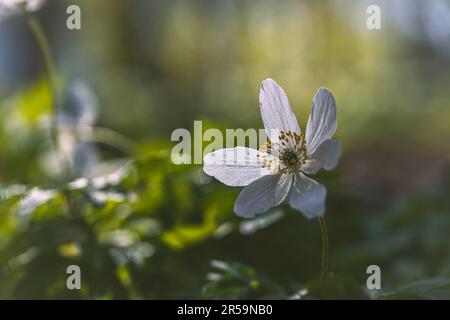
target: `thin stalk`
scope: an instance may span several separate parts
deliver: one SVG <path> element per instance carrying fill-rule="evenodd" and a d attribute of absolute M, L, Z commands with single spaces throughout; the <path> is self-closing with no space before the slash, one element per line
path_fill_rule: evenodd
<path fill-rule="evenodd" d="M 326 289 L 326 280 L 328 265 L 328 259 L 329 243 L 327 227 L 326 222 L 324 216 L 319 217 L 320 230 L 321 228 L 322 242 L 322 251 L 321 272 L 321 281 L 322 297 L 326 296 L 325 295 Z"/>
<path fill-rule="evenodd" d="M 117 132 L 107 128 L 99 127 L 89 127 L 89 130 L 82 130 L 76 133 L 78 137 L 81 141 L 90 142 L 102 143 L 113 147 L 127 155 L 132 155 L 136 150 L 136 144 L 131 140 L 125 136 Z"/>
<path fill-rule="evenodd" d="M 27 20 L 42 55 L 44 62 L 45 72 L 50 93 L 52 109 L 51 110 L 52 115 L 50 121 L 50 128 L 49 130 L 51 146 L 55 153 L 58 159 L 59 172 L 63 173 L 70 174 L 64 160 L 61 157 L 58 151 L 59 143 L 59 126 L 58 122 L 59 108 L 59 95 L 58 84 L 56 76 L 56 72 L 50 47 L 46 36 L 40 23 L 32 14 L 27 14 Z"/>

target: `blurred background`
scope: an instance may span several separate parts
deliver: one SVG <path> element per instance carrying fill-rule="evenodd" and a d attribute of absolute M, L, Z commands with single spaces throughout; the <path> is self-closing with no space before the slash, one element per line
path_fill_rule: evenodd
<path fill-rule="evenodd" d="M 424 298 L 450 299 L 450 0 L 349 1 L 240 1 L 48 0 L 34 15 L 43 27 L 53 55 L 60 96 L 57 120 L 60 145 L 54 146 L 50 134 L 54 105 L 40 50 L 25 15 L 18 14 L 0 20 L 0 299 L 54 299 L 293 298 L 320 299 L 321 238 L 318 220 L 308 220 L 285 205 L 253 220 L 242 220 L 233 214 L 233 203 L 241 188 L 229 188 L 204 175 L 200 165 L 173 166 L 170 160 L 172 130 L 179 128 L 193 129 L 193 120 L 203 120 L 203 128 L 263 128 L 258 105 L 260 81 L 271 76 L 284 88 L 303 129 L 308 118 L 313 95 L 320 86 L 327 86 L 337 99 L 338 125 L 336 136 L 343 143 L 343 155 L 336 171 L 320 173 L 316 179 L 328 188 L 326 218 L 331 242 L 326 297 L 359 299 Z M 382 290 L 368 291 L 366 268 L 373 263 L 381 267 Z M 81 7 L 81 30 L 66 29 L 66 8 L 73 3 Z M 68 290 L 66 268 L 75 263 L 82 271 L 82 290 Z M 381 7 L 381 30 L 368 30 L 366 8 L 373 3 Z"/>

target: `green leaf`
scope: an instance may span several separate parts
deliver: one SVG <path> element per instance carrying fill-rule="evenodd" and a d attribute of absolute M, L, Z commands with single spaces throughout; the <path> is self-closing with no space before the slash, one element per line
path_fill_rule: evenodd
<path fill-rule="evenodd" d="M 218 270 L 207 275 L 207 283 L 203 288 L 202 293 L 206 298 L 225 299 L 239 299 L 268 298 L 285 298 L 287 297 L 283 290 L 265 275 L 246 265 L 235 262 L 227 262 L 213 259 L 210 263 L 212 268 Z"/>
<path fill-rule="evenodd" d="M 386 300 L 401 299 L 415 299 L 446 300 L 450 299 L 450 278 L 431 278 L 428 279 L 412 283 L 401 288 L 385 294 L 380 295 L 378 299 Z"/>

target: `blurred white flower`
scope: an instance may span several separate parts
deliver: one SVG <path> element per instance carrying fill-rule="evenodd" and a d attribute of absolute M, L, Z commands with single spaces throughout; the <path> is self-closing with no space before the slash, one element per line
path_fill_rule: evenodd
<path fill-rule="evenodd" d="M 97 100 L 95 96 L 88 86 L 82 81 L 78 80 L 73 82 L 64 98 L 62 107 L 62 111 L 59 115 L 59 126 L 68 129 L 73 129 L 91 126 L 95 123 L 97 116 Z"/>
<path fill-rule="evenodd" d="M 59 113 L 59 126 L 60 138 L 59 140 L 60 144 L 59 148 L 62 153 L 62 158 L 68 160 L 73 172 L 76 176 L 91 177 L 95 174 L 95 169 L 99 162 L 99 157 L 97 148 L 94 144 L 80 140 L 80 136 L 87 134 L 91 131 L 97 117 L 97 101 L 95 96 L 88 86 L 83 81 L 75 81 L 70 87 L 62 105 L 62 112 Z"/>
<path fill-rule="evenodd" d="M 83 81 L 75 81 L 69 87 L 64 97 L 60 112 L 58 114 L 59 144 L 57 152 L 52 151 L 45 155 L 42 161 L 48 172 L 55 175 L 62 174 L 58 170 L 64 169 L 57 164 L 61 159 L 69 161 L 68 164 L 76 177 L 91 177 L 95 175 L 94 171 L 99 162 L 98 150 L 94 144 L 81 140 L 79 136 L 88 135 L 92 129 L 97 117 L 97 101 L 95 96 L 88 86 Z"/>
<path fill-rule="evenodd" d="M 33 12 L 39 10 L 47 0 L 0 0 L 0 21 L 4 17 L 10 16 L 16 14 L 18 14 L 25 11 L 29 12 Z"/>
<path fill-rule="evenodd" d="M 335 100 L 330 91 L 325 88 L 320 88 L 314 97 L 312 109 L 307 125 L 305 137 L 301 132 L 295 116 L 291 109 L 288 99 L 282 88 L 272 78 L 263 81 L 260 93 L 260 109 L 265 128 L 269 138 L 268 142 L 258 150 L 242 147 L 221 149 L 208 154 L 204 158 L 204 172 L 229 186 L 246 186 L 237 198 L 234 209 L 239 216 L 250 218 L 280 204 L 288 197 L 291 207 L 302 212 L 306 218 L 313 218 L 321 216 L 325 213 L 326 190 L 324 186 L 309 178 L 304 174 L 314 174 L 322 168 L 330 170 L 336 166 L 341 153 L 340 143 L 336 140 L 331 139 L 336 129 L 336 113 Z"/>

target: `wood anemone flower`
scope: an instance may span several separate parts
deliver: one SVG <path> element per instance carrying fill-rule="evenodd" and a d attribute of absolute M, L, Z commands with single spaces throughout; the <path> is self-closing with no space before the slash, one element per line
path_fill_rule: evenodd
<path fill-rule="evenodd" d="M 323 216 L 325 212 L 326 191 L 325 187 L 307 176 L 315 173 L 321 169 L 330 170 L 336 166 L 341 153 L 340 142 L 332 138 L 336 128 L 336 110 L 335 99 L 329 90 L 325 88 L 319 88 L 313 99 L 312 110 L 307 124 L 305 136 L 301 131 L 286 95 L 282 88 L 273 79 L 265 79 L 262 84 L 259 97 L 261 114 L 269 141 L 258 149 L 240 147 L 221 149 L 207 154 L 204 159 L 204 172 L 229 186 L 245 186 L 235 202 L 234 209 L 237 215 L 250 219 L 259 213 L 263 213 L 271 208 L 279 205 L 287 199 L 291 207 L 303 213 L 304 216 L 310 219 Z"/>

